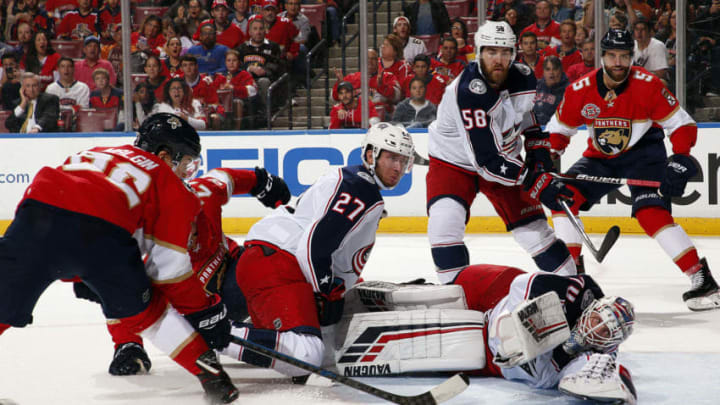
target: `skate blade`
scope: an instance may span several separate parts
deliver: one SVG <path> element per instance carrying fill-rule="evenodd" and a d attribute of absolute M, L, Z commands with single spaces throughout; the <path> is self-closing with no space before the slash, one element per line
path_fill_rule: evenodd
<path fill-rule="evenodd" d="M 603 397 L 595 396 L 589 396 L 576 393 L 567 390 L 559 387 L 559 391 L 567 395 L 587 401 L 592 401 L 605 404 L 619 405 L 627 403 L 624 399 L 612 398 Z"/>
<path fill-rule="evenodd" d="M 702 297 L 692 298 L 687 300 L 686 304 L 690 310 L 698 312 L 711 310 L 720 309 L 720 291 L 717 291 L 709 295 Z"/>

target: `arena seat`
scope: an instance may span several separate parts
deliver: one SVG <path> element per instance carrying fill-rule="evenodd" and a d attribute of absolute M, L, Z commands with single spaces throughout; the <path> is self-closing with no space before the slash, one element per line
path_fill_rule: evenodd
<path fill-rule="evenodd" d="M 100 109 L 80 109 L 77 113 L 77 132 L 100 132 L 114 129 L 117 123 L 118 114 L 118 110 L 114 108 L 104 108 Z"/>
<path fill-rule="evenodd" d="M 437 54 L 440 42 L 441 36 L 440 34 L 432 34 L 430 35 L 420 35 L 414 36 L 418 39 L 424 42 L 427 50 L 426 55 L 433 56 Z"/>
<path fill-rule="evenodd" d="M 61 55 L 73 59 L 79 59 L 83 58 L 83 41 L 79 40 L 51 40 L 51 44 L 54 49 Z"/>
<path fill-rule="evenodd" d="M 322 24 L 326 17 L 326 4 L 303 4 L 301 7 L 301 13 L 308 17 L 311 25 L 314 26 L 320 38 L 323 38 Z"/>
<path fill-rule="evenodd" d="M 470 0 L 445 0 L 444 4 L 450 19 L 462 17 L 467 17 L 469 13 L 470 5 Z"/>

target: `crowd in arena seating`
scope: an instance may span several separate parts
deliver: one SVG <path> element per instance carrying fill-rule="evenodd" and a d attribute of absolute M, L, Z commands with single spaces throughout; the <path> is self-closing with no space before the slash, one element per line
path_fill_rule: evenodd
<path fill-rule="evenodd" d="M 304 84 L 308 68 L 305 56 L 322 35 L 330 47 L 341 42 L 340 19 L 356 2 L 345 0 L 132 0 L 131 66 L 123 67 L 120 0 L 1 0 L 0 66 L 0 124 L 26 117 L 15 129 L 24 131 L 77 130 L 97 127 L 88 124 L 87 109 L 113 112 L 100 130 L 123 129 L 126 125 L 136 128 L 146 116 L 159 112 L 175 112 L 199 129 L 242 129 L 263 127 L 267 110 L 275 111 L 293 95 L 286 92 Z M 477 28 L 475 0 L 406 0 L 401 14 L 392 17 L 392 32 L 378 40 L 380 49 L 368 49 L 370 120 L 389 120 L 413 127 L 426 127 L 433 119 L 445 88 L 475 57 L 473 34 Z M 565 87 L 594 68 L 594 0 L 488 0 L 487 18 L 507 21 L 518 37 L 517 61 L 530 66 L 538 80 L 535 111 L 541 123 L 547 122 L 561 100 Z M 674 88 L 676 33 L 675 1 L 667 0 L 605 0 L 604 19 L 608 27 L 629 29 L 637 39 L 633 62 L 646 68 Z M 689 0 L 687 5 L 688 35 L 687 87 L 691 102 L 720 93 L 720 0 Z M 335 104 L 330 114 L 330 128 L 360 127 L 360 72 L 342 72 L 333 66 L 331 71 L 337 79 L 331 95 Z M 30 97 L 35 81 L 46 103 L 58 102 L 55 126 L 27 110 L 40 96 Z M 324 6 L 322 33 L 301 10 L 312 5 Z M 123 86 L 132 87 L 132 117 L 123 117 Z M 280 86 L 268 100 L 268 87 L 286 73 L 291 76 L 290 86 Z M 123 68 L 131 69 L 132 83 L 123 83 Z"/>

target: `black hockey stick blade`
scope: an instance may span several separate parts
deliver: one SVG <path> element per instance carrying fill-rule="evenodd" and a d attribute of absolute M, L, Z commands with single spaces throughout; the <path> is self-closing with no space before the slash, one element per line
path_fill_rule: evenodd
<path fill-rule="evenodd" d="M 414 396 L 406 396 L 392 393 L 363 383 L 357 380 L 337 374 L 331 371 L 314 365 L 239 337 L 232 335 L 231 341 L 255 352 L 284 362 L 301 369 L 311 372 L 353 388 L 397 404 L 418 405 L 434 405 L 449 400 L 464 391 L 469 385 L 469 379 L 464 373 L 459 373 L 428 391 Z"/>
<path fill-rule="evenodd" d="M 413 160 L 413 164 L 418 165 L 424 166 L 428 166 L 429 164 L 429 159 L 427 159 L 419 155 L 417 151 L 415 151 L 414 154 Z"/>
<path fill-rule="evenodd" d="M 598 263 L 602 262 L 609 251 L 613 246 L 619 237 L 620 233 L 620 229 L 617 225 L 613 225 L 607 232 L 595 257 Z"/>

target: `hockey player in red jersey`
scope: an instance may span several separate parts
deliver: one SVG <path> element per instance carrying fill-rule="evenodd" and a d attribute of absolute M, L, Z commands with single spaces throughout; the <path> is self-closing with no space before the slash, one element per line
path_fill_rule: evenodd
<path fill-rule="evenodd" d="M 671 213 L 671 197 L 683 196 L 687 182 L 699 171 L 689 152 L 696 142 L 697 132 L 696 123 L 657 77 L 640 67 L 631 66 L 634 43 L 631 33 L 611 28 L 601 41 L 603 67 L 587 74 L 567 88 L 562 102 L 547 126 L 552 146 L 557 153 L 562 153 L 579 126 L 587 125 L 589 129 L 588 147 L 581 158 L 566 173 L 662 181 L 660 188 L 630 186 L 632 202 L 632 214 L 647 234 L 655 239 L 692 283 L 691 289 L 683 294 L 683 299 L 691 310 L 706 310 L 720 308 L 720 293 L 705 258 L 700 259 L 697 250 L 681 226 L 675 223 Z M 574 202 L 570 208 L 575 215 L 581 210 L 587 210 L 604 196 L 620 186 L 574 182 L 568 187 L 574 191 Z M 557 233 L 568 245 L 575 258 L 579 257 L 582 241 L 568 219 L 561 211 L 554 211 L 554 223 Z M 664 143 L 665 132 L 672 143 L 673 154 L 668 158 Z"/>
<path fill-rule="evenodd" d="M 32 322 L 32 311 L 41 294 L 55 279 L 79 277 L 101 298 L 103 311 L 110 329 L 121 327 L 143 335 L 180 365 L 199 378 L 206 393 L 212 401 L 228 403 L 237 398 L 238 392 L 211 349 L 227 346 L 229 325 L 224 304 L 218 294 L 208 295 L 192 272 L 187 246 L 193 220 L 200 210 L 200 202 L 180 180 L 191 175 L 201 150 L 199 136 L 187 122 L 172 114 L 158 114 L 147 119 L 141 126 L 134 146 L 98 147 L 71 156 L 58 168 L 43 167 L 36 175 L 17 208 L 15 217 L 0 243 L 0 332 L 12 326 L 22 327 Z M 147 253 L 147 261 L 143 264 L 142 253 Z"/>
<path fill-rule="evenodd" d="M 469 253 L 463 241 L 465 226 L 470 217 L 470 208 L 479 191 L 487 197 L 519 245 L 531 255 L 540 269 L 565 275 L 576 275 L 576 267 L 565 244 L 557 238 L 547 222 L 542 205 L 560 209 L 557 198 L 571 198 L 571 192 L 547 172 L 552 166 L 547 135 L 542 132 L 532 110 L 536 89 L 536 80 L 530 68 L 523 64 L 514 62 L 516 38 L 507 22 L 487 21 L 475 34 L 476 58 L 446 88 L 437 112 L 437 119 L 428 127 L 429 170 L 427 176 L 428 237 L 439 280 L 443 283 L 451 282 L 459 270 L 470 263 Z M 526 150 L 524 162 L 521 156 L 523 141 Z"/>

